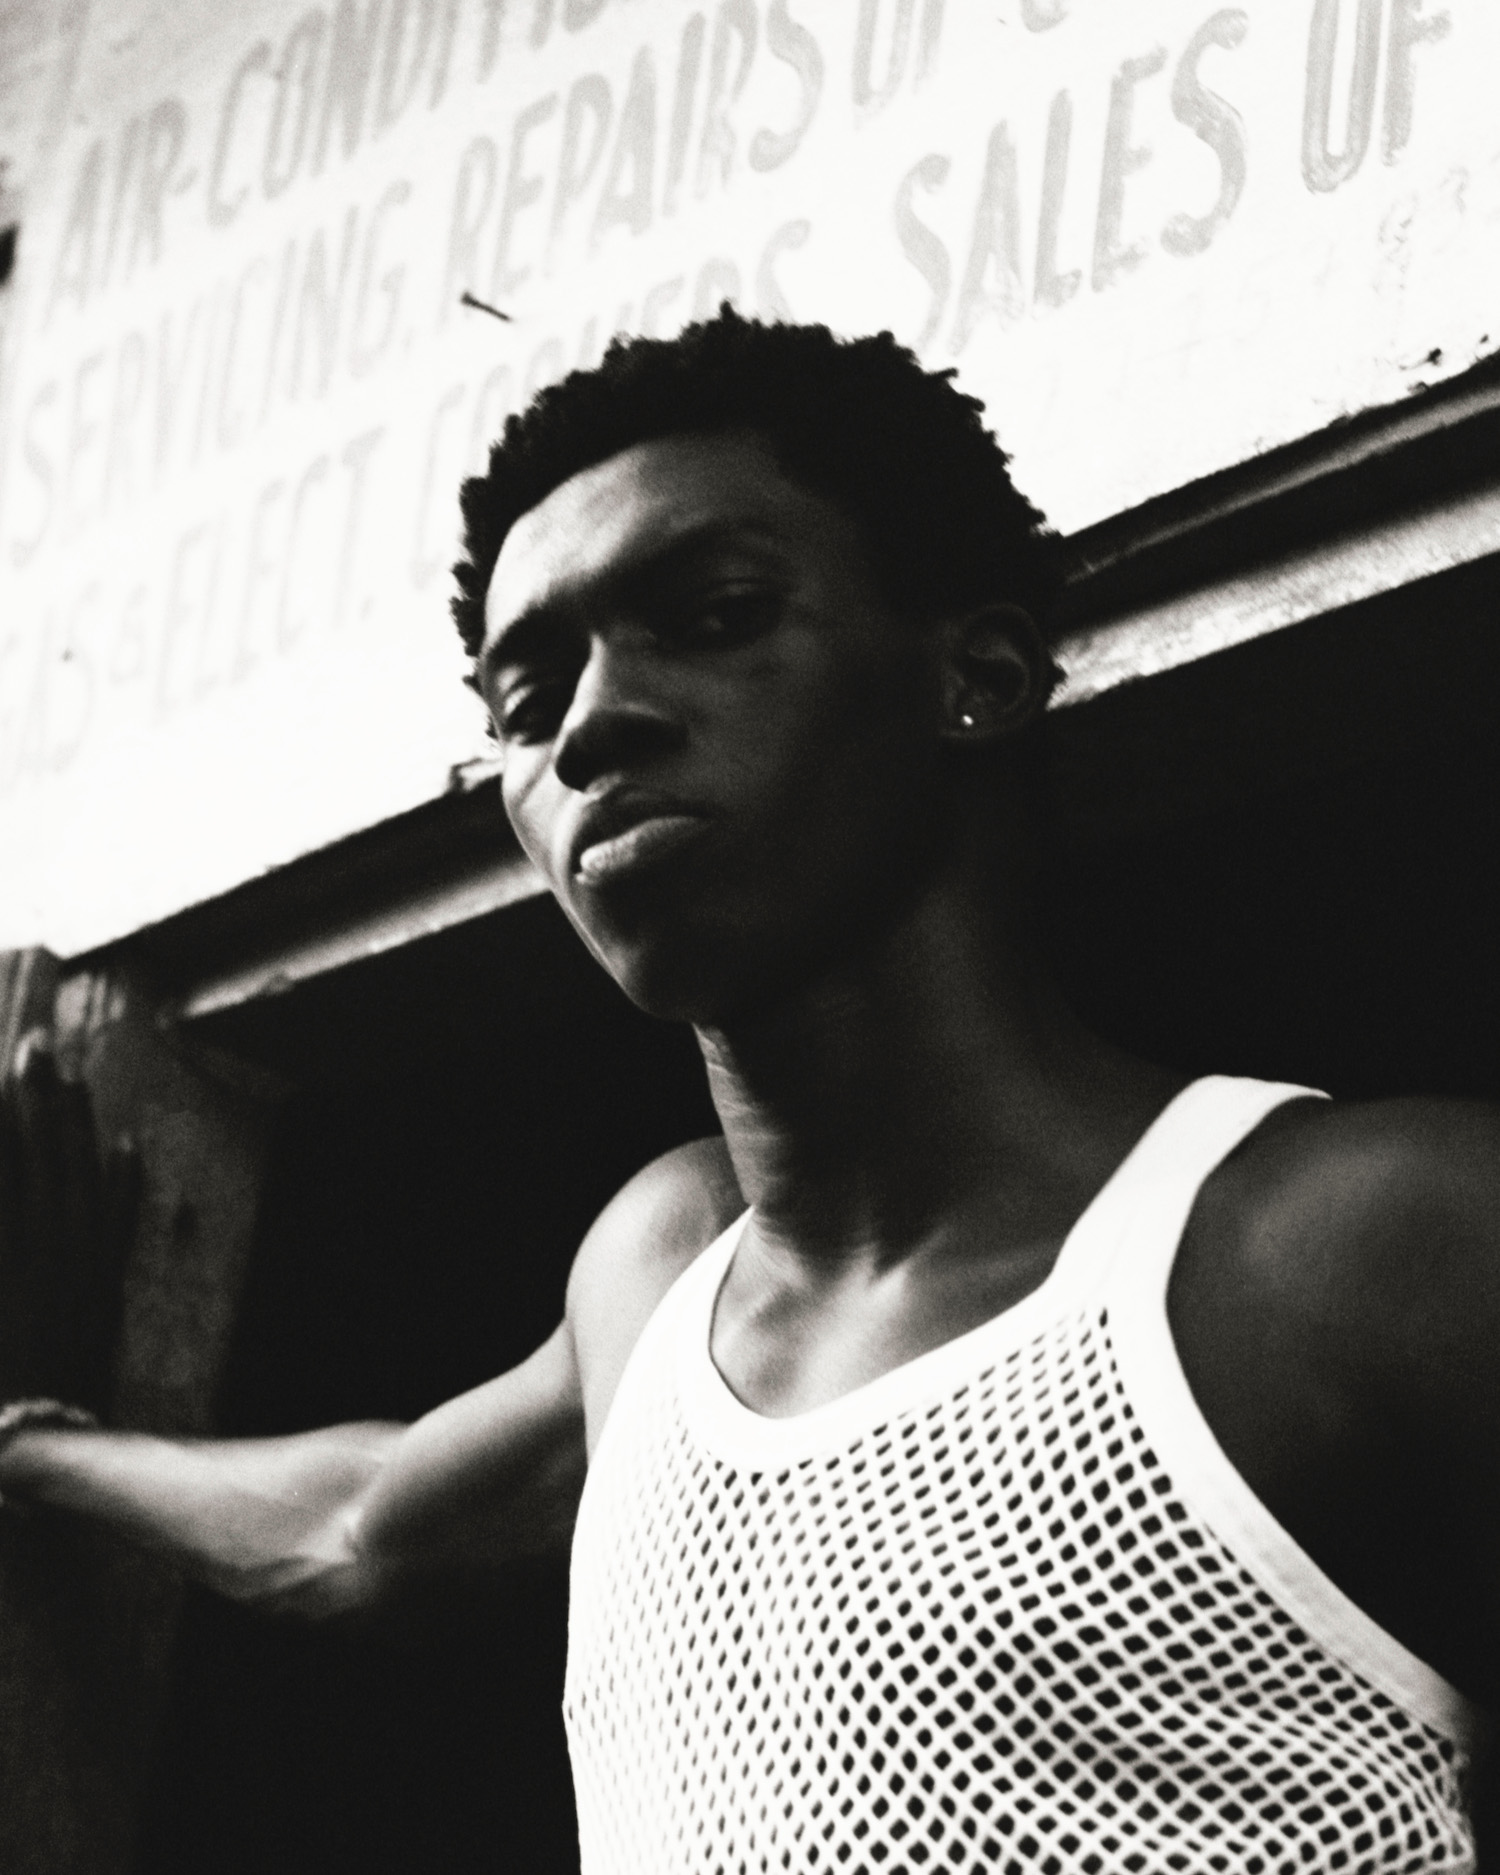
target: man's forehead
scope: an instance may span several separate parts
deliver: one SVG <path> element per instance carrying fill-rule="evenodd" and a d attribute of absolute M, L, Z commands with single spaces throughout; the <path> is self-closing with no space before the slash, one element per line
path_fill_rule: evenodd
<path fill-rule="evenodd" d="M 822 503 L 784 475 L 767 442 L 749 432 L 723 435 L 670 437 L 639 444 L 575 474 L 517 520 L 504 540 L 486 598 L 487 637 L 524 611 L 600 578 L 622 564 L 666 549 L 675 541 L 714 526 L 731 532 L 737 524 L 763 531 L 791 524 L 797 511 Z"/>

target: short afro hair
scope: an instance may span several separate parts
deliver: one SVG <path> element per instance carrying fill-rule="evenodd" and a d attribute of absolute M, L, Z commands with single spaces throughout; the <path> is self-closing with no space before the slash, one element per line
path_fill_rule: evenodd
<path fill-rule="evenodd" d="M 524 412 L 509 416 L 483 476 L 466 480 L 461 492 L 465 558 L 454 567 L 453 617 L 471 659 L 483 644 L 485 595 L 504 539 L 515 522 L 571 476 L 637 444 L 670 435 L 751 430 L 766 438 L 789 478 L 839 505 L 862 526 L 886 597 L 897 609 L 920 621 L 1003 601 L 1023 605 L 1044 628 L 1061 586 L 1061 545 L 1010 478 L 1007 456 L 982 421 L 983 404 L 955 388 L 952 371 L 929 372 L 888 333 L 842 341 L 825 326 L 750 321 L 725 304 L 715 318 L 689 326 L 673 339 L 615 338 L 597 368 L 576 371 L 539 393 Z"/>

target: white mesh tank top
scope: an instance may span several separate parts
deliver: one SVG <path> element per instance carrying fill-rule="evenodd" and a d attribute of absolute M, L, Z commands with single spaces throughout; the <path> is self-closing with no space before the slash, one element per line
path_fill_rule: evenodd
<path fill-rule="evenodd" d="M 754 1875 L 773 1870 L 913 1875 L 918 1871 L 1268 1875 L 1474 1869 L 1461 1786 L 1475 1716 L 1458 1693 L 1362 1613 L 1284 1534 L 1234 1470 L 1196 1407 L 1174 1350 L 1164 1303 L 1174 1252 L 1200 1182 L 1273 1106 L 1308 1090 L 1220 1078 L 1197 1082 L 1169 1106 L 1081 1217 L 1044 1285 L 999 1317 L 827 1405 L 789 1419 L 762 1418 L 736 1400 L 709 1359 L 710 1317 L 739 1226 L 689 1266 L 650 1320 L 622 1379 L 585 1490 L 574 1544 L 566 1705 L 585 1875 Z"/>

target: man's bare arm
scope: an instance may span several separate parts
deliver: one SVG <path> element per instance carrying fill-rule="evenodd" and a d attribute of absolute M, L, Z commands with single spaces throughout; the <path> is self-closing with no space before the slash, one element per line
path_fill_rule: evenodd
<path fill-rule="evenodd" d="M 14 1504 L 80 1516 L 170 1558 L 194 1578 L 233 1598 L 271 1610 L 318 1616 L 371 1606 L 422 1577 L 468 1572 L 563 1548 L 570 1535 L 585 1470 L 585 1412 L 578 1354 L 580 1333 L 588 1345 L 590 1412 L 599 1423 L 635 1337 L 671 1280 L 741 1205 L 721 1141 L 701 1141 L 653 1161 L 621 1190 L 584 1238 L 570 1283 L 568 1318 L 526 1362 L 406 1426 L 365 1422 L 268 1440 L 171 1440 L 135 1433 L 26 1429 L 0 1447 L 0 1496 Z"/>
<path fill-rule="evenodd" d="M 527 1362 L 407 1426 L 366 1422 L 265 1441 L 177 1440 L 143 1434 L 24 1426 L 0 1435 L 0 1499 L 23 1510 L 77 1516 L 169 1558 L 194 1578 L 241 1602 L 314 1616 L 370 1606 L 425 1575 L 471 1571 L 562 1547 L 571 1529 L 586 1465 L 578 1325 L 589 1345 L 590 1410 L 600 1418 L 636 1333 L 684 1260 L 711 1239 L 738 1201 L 721 1143 L 706 1141 L 664 1156 L 628 1182 L 585 1238 L 570 1285 L 568 1318 Z M 79 1199 L 104 1188 L 85 1090 L 61 1083 L 44 1045 L 28 1046 L 0 1097 L 0 1257 L 13 1273 L 56 1263 L 59 1220 L 68 1222 L 86 1251 L 106 1233 L 104 1211 Z M 49 1391 L 76 1379 L 67 1363 L 11 1361 L 8 1368 Z"/>
<path fill-rule="evenodd" d="M 478 1568 L 557 1547 L 569 1528 L 583 1474 L 582 1410 L 569 1332 L 564 1324 L 527 1362 L 406 1427 L 382 1423 L 344 1425 L 284 1438 L 248 1440 L 171 1440 L 130 1432 L 24 1430 L 0 1454 L 0 1491 L 10 1503 L 77 1515 L 171 1559 L 191 1577 L 232 1598 L 274 1611 L 319 1616 L 376 1604 L 411 1579 L 440 1571 Z"/>

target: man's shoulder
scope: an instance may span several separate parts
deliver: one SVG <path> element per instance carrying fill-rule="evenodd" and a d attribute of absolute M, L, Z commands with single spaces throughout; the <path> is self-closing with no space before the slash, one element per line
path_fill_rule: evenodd
<path fill-rule="evenodd" d="M 724 1138 L 713 1136 L 691 1141 L 658 1157 L 633 1176 L 603 1211 L 580 1246 L 570 1283 L 570 1307 L 575 1299 L 586 1301 L 600 1284 L 614 1290 L 621 1281 L 669 1282 L 745 1209 Z"/>
<path fill-rule="evenodd" d="M 599 1422 L 632 1347 L 662 1297 L 685 1268 L 746 1209 L 723 1138 L 716 1136 L 693 1141 L 658 1157 L 632 1178 L 600 1215 L 581 1245 L 569 1280 L 567 1308 L 590 1420 Z"/>
<path fill-rule="evenodd" d="M 1246 1227 L 1267 1242 L 1279 1234 L 1318 1235 L 1339 1250 L 1372 1245 L 1410 1229 L 1500 1223 L 1500 1105 L 1456 1099 L 1404 1098 L 1362 1102 L 1300 1100 L 1274 1112 L 1228 1159 L 1209 1185 L 1220 1185 L 1225 1200 L 1238 1208 Z"/>
<path fill-rule="evenodd" d="M 1203 1183 L 1183 1237 L 1168 1298 L 1176 1350 L 1195 1400 L 1228 1460 L 1285 1531 L 1375 1621 L 1464 1687 L 1492 1697 L 1494 1533 L 1490 1517 L 1500 1477 L 1500 1115 L 1476 1102 L 1407 1099 L 1362 1103 L 1302 1101 L 1277 1110 Z"/>
<path fill-rule="evenodd" d="M 1469 1332 L 1500 1328 L 1500 1106 L 1458 1099 L 1406 1098 L 1363 1102 L 1299 1101 L 1275 1112 L 1205 1181 L 1192 1228 L 1219 1274 L 1250 1302 L 1322 1327 L 1332 1356 L 1341 1351 L 1383 1368 L 1421 1364 Z"/>

